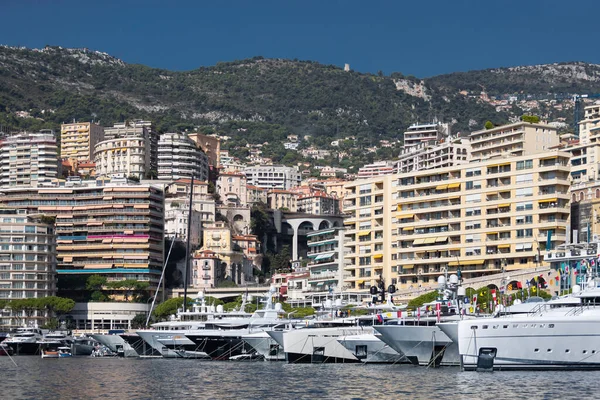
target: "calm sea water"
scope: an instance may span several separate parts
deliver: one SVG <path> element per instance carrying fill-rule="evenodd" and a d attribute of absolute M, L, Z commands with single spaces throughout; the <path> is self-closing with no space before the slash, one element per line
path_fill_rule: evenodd
<path fill-rule="evenodd" d="M 386 399 L 390 398 L 439 399 L 553 399 L 598 398 L 598 385 L 599 371 L 539 372 L 530 371 L 481 373 L 473 372 L 462 372 L 457 368 L 428 369 L 404 365 L 364 365 L 358 364 L 336 365 L 294 365 L 272 362 L 241 363 L 167 359 L 133 359 L 99 358 L 45 359 L 23 356 L 14 358 L 18 368 L 6 357 L 0 357 L 0 395 L 2 399 L 196 399 Z"/>

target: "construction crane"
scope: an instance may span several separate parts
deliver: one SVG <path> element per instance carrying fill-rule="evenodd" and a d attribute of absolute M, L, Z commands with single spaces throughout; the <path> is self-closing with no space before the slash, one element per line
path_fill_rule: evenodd
<path fill-rule="evenodd" d="M 577 137 L 579 137 L 579 122 L 581 118 L 581 105 L 582 99 L 589 98 L 600 98 L 600 94 L 584 94 L 580 95 L 576 94 L 572 98 L 574 102 L 574 132 Z"/>

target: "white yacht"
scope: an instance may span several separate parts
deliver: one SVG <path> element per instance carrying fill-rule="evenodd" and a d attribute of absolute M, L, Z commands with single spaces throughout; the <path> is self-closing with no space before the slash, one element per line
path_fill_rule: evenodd
<path fill-rule="evenodd" d="M 267 331 L 261 331 L 244 334 L 242 336 L 242 340 L 252 347 L 253 349 L 267 361 L 285 361 L 285 353 L 282 346 L 277 343 L 268 333 Z"/>
<path fill-rule="evenodd" d="M 39 328 L 31 327 L 24 327 L 22 328 L 18 328 L 16 332 L 2 342 L 3 344 L 11 348 L 15 355 L 32 355 L 39 354 L 39 342 L 43 340 L 43 336 L 42 332 Z"/>
<path fill-rule="evenodd" d="M 585 290 L 581 291 L 577 284 L 573 289 L 573 294 L 542 303 L 526 314 L 506 315 L 499 314 L 494 318 L 484 318 L 459 322 L 457 332 L 458 347 L 463 367 L 468 370 L 479 369 L 571 369 L 600 368 L 600 288 L 594 280 L 589 280 Z"/>
<path fill-rule="evenodd" d="M 458 296 L 464 297 L 464 289 L 460 287 L 457 275 L 451 275 L 447 277 L 441 275 L 438 279 L 440 300 L 419 307 L 419 317 L 404 318 L 382 325 L 374 326 L 375 330 L 380 334 L 381 341 L 388 345 L 400 354 L 404 355 L 412 364 L 426 366 L 452 366 L 459 365 L 458 346 L 437 326 L 438 322 L 456 321 L 466 317 L 462 315 Z M 435 311 L 439 306 L 439 318 Z"/>
<path fill-rule="evenodd" d="M 246 327 L 253 314 L 244 312 L 247 296 L 243 296 L 242 303 L 239 310 L 224 312 L 222 306 L 207 305 L 203 293 L 199 292 L 196 297 L 196 301 L 191 311 L 180 312 L 170 321 L 159 322 L 151 325 L 151 329 L 140 330 L 136 331 L 137 335 L 156 351 L 166 358 L 206 358 L 205 354 L 197 352 L 195 343 L 186 337 L 187 333 L 197 330 L 216 328 L 226 329 Z"/>
<path fill-rule="evenodd" d="M 204 352 L 213 359 L 218 360 L 226 360 L 238 356 L 251 354 L 257 351 L 247 344 L 243 339 L 243 337 L 253 333 L 278 329 L 282 329 L 287 325 L 295 323 L 292 321 L 280 318 L 280 316 L 283 312 L 281 305 L 272 303 L 272 297 L 276 291 L 272 287 L 267 295 L 264 308 L 253 313 L 250 318 L 232 318 L 220 320 L 207 321 L 202 329 L 198 329 L 186 332 L 185 336 L 194 343 L 194 351 Z"/>

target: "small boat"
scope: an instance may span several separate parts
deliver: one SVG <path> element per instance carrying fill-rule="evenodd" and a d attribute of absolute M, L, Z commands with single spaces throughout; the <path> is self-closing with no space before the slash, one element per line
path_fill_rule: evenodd
<path fill-rule="evenodd" d="M 44 349 L 45 348 L 41 349 L 41 358 L 59 358 L 59 353 L 58 349 L 54 348 L 48 348 Z"/>
<path fill-rule="evenodd" d="M 65 346 L 58 348 L 58 357 L 61 358 L 72 357 L 71 349 L 72 348 Z"/>

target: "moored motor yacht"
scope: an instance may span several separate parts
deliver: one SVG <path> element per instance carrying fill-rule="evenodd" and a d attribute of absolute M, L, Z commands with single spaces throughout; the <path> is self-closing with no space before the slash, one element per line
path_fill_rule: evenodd
<path fill-rule="evenodd" d="M 39 328 L 27 327 L 18 328 L 16 332 L 2 342 L 5 345 L 10 347 L 15 355 L 35 355 L 40 353 L 38 342 L 44 338 L 42 332 Z"/>
<path fill-rule="evenodd" d="M 600 288 L 597 281 L 590 279 L 583 291 L 578 285 L 574 286 L 572 295 L 564 296 L 539 304 L 528 313 L 515 315 L 499 313 L 495 318 L 485 318 L 459 322 L 457 332 L 459 352 L 464 370 L 483 369 L 600 369 Z"/>

